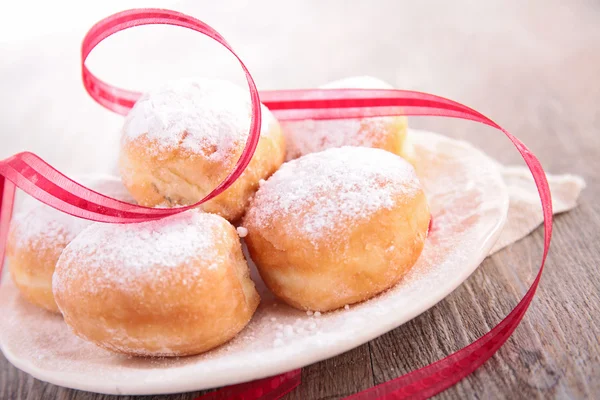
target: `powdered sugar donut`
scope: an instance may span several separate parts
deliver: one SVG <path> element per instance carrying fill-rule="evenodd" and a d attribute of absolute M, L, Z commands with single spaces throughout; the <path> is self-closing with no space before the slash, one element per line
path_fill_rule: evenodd
<path fill-rule="evenodd" d="M 430 218 L 427 202 L 419 181 L 411 165 L 398 156 L 380 149 L 360 147 L 341 147 L 307 155 L 285 164 L 268 180 L 258 190 L 243 220 L 243 226 L 249 231 L 245 239 L 251 256 L 267 286 L 279 297 L 296 308 L 309 310 L 328 311 L 370 298 L 396 284 L 415 263 L 423 248 Z"/>
<path fill-rule="evenodd" d="M 228 81 L 212 79 L 196 79 L 171 82 L 142 96 L 127 116 L 122 135 L 120 161 L 120 169 L 124 184 L 139 203 L 146 206 L 165 206 L 188 205 L 198 202 L 222 181 L 233 169 L 242 152 L 248 136 L 251 117 L 251 106 L 248 93 Z M 259 180 L 269 177 L 283 162 L 285 149 L 282 134 L 278 123 L 269 111 L 263 105 L 262 112 L 261 138 L 253 158 L 241 177 L 223 193 L 202 205 L 203 210 L 216 213 L 232 221 L 240 217 L 247 205 L 248 200 L 258 187 Z"/>
<path fill-rule="evenodd" d="M 286 159 L 291 160 L 307 154 L 331 148 L 346 146 L 359 146 L 380 148 L 401 156 L 412 163 L 414 159 L 412 146 L 407 137 L 407 119 L 403 116 L 395 116 L 393 117 L 378 117 L 335 120 L 318 120 L 282 121 L 281 125 L 286 139 Z M 321 88 L 376 89 L 393 89 L 393 87 L 385 82 L 373 77 L 365 76 L 358 76 L 340 80 L 321 86 Z"/>
<path fill-rule="evenodd" d="M 236 230 L 222 217 L 195 210 L 186 212 L 155 221 L 132 224 L 109 224 L 95 223 L 84 230 L 64 250 L 57 264 L 53 282 L 54 296 L 66 322 L 77 335 L 111 351 L 134 355 L 155 356 L 173 356 L 197 354 L 217 346 L 231 339 L 248 323 L 261 300 L 249 276 L 249 271 Z"/>
<path fill-rule="evenodd" d="M 11 277 L 25 299 L 34 304 L 53 312 L 59 312 L 52 294 L 52 276 L 57 261 L 63 250 L 74 237 L 92 222 L 63 213 L 41 203 L 37 202 L 13 218 L 7 244 L 7 254 L 9 262 Z M 127 201 L 133 201 L 118 178 L 98 175 L 100 176 L 87 176 L 77 180 L 101 193 Z"/>

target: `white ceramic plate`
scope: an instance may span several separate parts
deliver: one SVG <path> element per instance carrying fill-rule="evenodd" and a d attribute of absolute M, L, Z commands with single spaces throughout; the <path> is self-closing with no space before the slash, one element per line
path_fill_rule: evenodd
<path fill-rule="evenodd" d="M 0 340 L 2 350 L 9 361 L 17 367 L 41 380 L 66 387 L 108 394 L 155 394 L 184 392 L 233 384 L 278 374 L 331 357 L 356 347 L 389 331 L 422 313 L 444 298 L 469 277 L 486 256 L 499 235 L 507 216 L 508 204 L 507 190 L 492 160 L 467 143 L 450 139 L 434 133 L 411 131 L 418 164 L 418 172 L 427 193 L 434 219 L 434 225 L 422 254 L 414 268 L 395 288 L 367 302 L 317 317 L 290 308 L 274 299 L 254 273 L 263 300 L 251 323 L 231 342 L 203 355 L 170 359 L 150 359 L 126 357 L 105 351 L 74 336 L 60 317 L 38 309 L 20 298 L 10 279 L 5 279 L 0 287 Z"/>

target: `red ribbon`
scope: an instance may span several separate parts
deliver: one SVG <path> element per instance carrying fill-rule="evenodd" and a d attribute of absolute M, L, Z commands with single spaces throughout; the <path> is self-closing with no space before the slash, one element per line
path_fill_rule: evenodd
<path fill-rule="evenodd" d="M 179 26 L 194 30 L 210 37 L 226 47 L 239 61 L 247 77 L 253 111 L 248 141 L 235 168 L 227 178 L 200 202 L 191 206 L 169 209 L 153 209 L 121 202 L 88 189 L 71 180 L 32 153 L 21 153 L 0 162 L 0 257 L 4 255 L 6 237 L 13 205 L 15 185 L 42 202 L 62 211 L 85 219 L 114 223 L 128 223 L 160 218 L 187 210 L 216 196 L 233 183 L 248 165 L 258 142 L 260 131 L 260 100 L 268 107 L 279 120 L 359 118 L 364 117 L 399 115 L 441 116 L 471 120 L 499 129 L 511 140 L 527 164 L 534 178 L 541 200 L 544 219 L 544 248 L 539 271 L 529 290 L 510 314 L 489 332 L 470 345 L 435 363 L 349 397 L 350 399 L 407 398 L 428 398 L 453 385 L 471 373 L 492 356 L 506 341 L 520 322 L 533 298 L 541 277 L 550 244 L 552 229 L 552 208 L 550 190 L 540 162 L 522 142 L 488 118 L 473 109 L 448 99 L 429 94 L 411 91 L 358 89 L 302 90 L 267 91 L 259 95 L 251 76 L 241 60 L 218 32 L 199 20 L 174 11 L 154 9 L 137 9 L 115 14 L 97 23 L 87 34 L 82 44 L 82 75 L 85 88 L 98 103 L 119 114 L 126 114 L 140 94 L 116 88 L 98 79 L 85 67 L 85 60 L 91 51 L 100 41 L 119 31 L 139 25 L 166 24 Z M 300 384 L 300 369 L 283 375 L 227 387 L 200 397 L 199 399 L 237 398 L 250 399 L 278 399 Z"/>

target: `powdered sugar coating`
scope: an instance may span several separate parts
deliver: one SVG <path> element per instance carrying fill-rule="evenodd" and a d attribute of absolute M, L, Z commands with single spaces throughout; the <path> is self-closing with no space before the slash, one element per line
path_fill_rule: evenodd
<path fill-rule="evenodd" d="M 44 248 L 52 246 L 56 243 L 66 243 L 70 241 L 80 232 L 92 222 L 74 217 L 56 210 L 44 204 L 40 204 L 27 212 L 16 215 L 12 223 L 12 229 L 11 234 L 15 239 L 16 245 L 21 248 L 28 247 Z"/>
<path fill-rule="evenodd" d="M 96 278 L 96 282 L 85 283 L 93 292 L 107 286 L 113 287 L 117 286 L 124 290 L 137 290 L 136 282 L 146 279 L 156 280 L 157 285 L 161 283 L 161 270 L 183 266 L 188 264 L 192 265 L 189 284 L 202 273 L 197 266 L 204 266 L 210 269 L 218 268 L 223 262 L 226 255 L 218 251 L 219 245 L 227 240 L 231 233 L 226 228 L 230 223 L 217 215 L 205 213 L 195 209 L 158 220 L 132 224 L 114 224 L 94 223 L 81 232 L 64 250 L 57 265 L 69 265 L 54 276 L 53 287 L 55 291 L 61 290 L 67 281 L 80 278 L 84 269 L 85 273 Z"/>
<path fill-rule="evenodd" d="M 211 160 L 226 160 L 239 154 L 248 136 L 251 117 L 251 104 L 248 92 L 230 82 L 218 79 L 195 78 L 172 81 L 141 96 L 127 116 L 122 133 L 122 141 L 126 143 L 142 137 L 149 139 L 151 144 L 147 149 L 152 155 L 159 156 L 163 151 L 167 152 L 178 147 L 194 153 L 204 154 Z M 275 119 L 266 107 L 261 106 L 262 115 L 261 134 L 269 131 L 269 126 Z"/>
<path fill-rule="evenodd" d="M 380 143 L 383 137 L 388 134 L 385 129 L 392 117 L 372 117 L 360 119 L 321 120 L 282 121 L 281 125 L 286 137 L 287 152 L 286 156 L 288 160 L 294 159 L 303 155 L 324 150 L 329 148 L 347 146 L 358 146 L 373 147 L 375 143 Z M 338 80 L 322 86 L 320 88 L 347 88 L 370 89 L 392 89 L 393 87 L 385 82 L 376 78 L 368 76 L 359 76 Z"/>
<path fill-rule="evenodd" d="M 318 245 L 322 238 L 338 236 L 355 222 L 366 219 L 381 209 L 390 209 L 398 205 L 399 198 L 417 192 L 420 188 L 420 183 L 412 166 L 400 157 L 380 149 L 347 146 L 310 154 L 284 164 L 278 171 L 259 188 L 247 213 L 245 226 L 263 228 L 278 220 L 284 223 L 288 232 L 294 232 L 303 237 L 307 237 L 314 245 Z"/>
<path fill-rule="evenodd" d="M 11 236 L 15 241 L 16 246 L 21 248 L 28 247 L 34 247 L 38 249 L 53 248 L 57 245 L 68 243 L 85 228 L 93 222 L 91 221 L 75 217 L 38 202 L 14 217 L 11 226 Z M 75 180 L 103 194 L 125 201 L 133 202 L 120 180 L 116 177 L 100 175 L 90 175 L 75 178 Z"/>

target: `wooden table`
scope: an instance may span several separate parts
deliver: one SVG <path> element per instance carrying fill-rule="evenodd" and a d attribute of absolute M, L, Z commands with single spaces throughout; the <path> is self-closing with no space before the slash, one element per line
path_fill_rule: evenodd
<path fill-rule="evenodd" d="M 239 51 L 261 88 L 310 87 L 344 76 L 365 74 L 377 76 L 401 88 L 428 91 L 455 99 L 486 113 L 524 141 L 538 155 L 548 172 L 582 174 L 588 184 L 577 209 L 556 218 L 552 248 L 537 296 L 515 334 L 493 358 L 473 374 L 438 398 L 592 398 L 600 396 L 600 244 L 600 136 L 598 132 L 600 124 L 600 7 L 597 2 L 581 0 L 484 1 L 344 2 L 303 1 L 293 4 L 271 0 L 253 9 L 249 5 L 227 2 L 218 5 L 205 2 L 178 7 L 214 25 Z M 333 399 L 349 395 L 428 364 L 472 342 L 502 319 L 523 295 L 537 271 L 542 245 L 542 229 L 537 230 L 530 236 L 487 259 L 472 277 L 443 301 L 414 320 L 373 341 L 337 357 L 302 369 L 303 384 L 286 398 L 290 399 Z M 77 79 L 77 48 L 81 35 L 59 35 L 17 45 L 1 44 L 0 85 L 2 90 L 0 132 L 2 158 L 24 147 L 36 151 L 59 166 L 87 171 L 106 167 L 109 150 L 102 154 L 101 146 L 115 146 L 120 119 L 103 111 L 85 96 Z M 124 58 L 94 64 L 110 81 L 131 87 L 158 77 L 155 72 L 128 61 L 127 56 L 139 53 L 157 65 L 162 62 L 174 74 L 231 73 L 237 68 L 211 55 L 221 53 L 195 37 L 180 32 L 182 40 L 173 45 L 170 34 L 151 35 L 146 30 L 147 44 L 126 50 Z M 0 355 L 0 399 L 52 399 L 95 400 L 114 398 L 57 387 L 37 380 L 13 367 Z M 468 139 L 504 163 L 519 162 L 518 154 L 501 134 L 476 124 L 449 120 L 412 118 L 411 126 L 432 129 L 455 137 Z M 66 147 L 97 145 L 96 153 L 83 155 L 49 145 L 55 140 Z M 193 399 L 198 393 L 143 397 L 135 399 Z"/>

